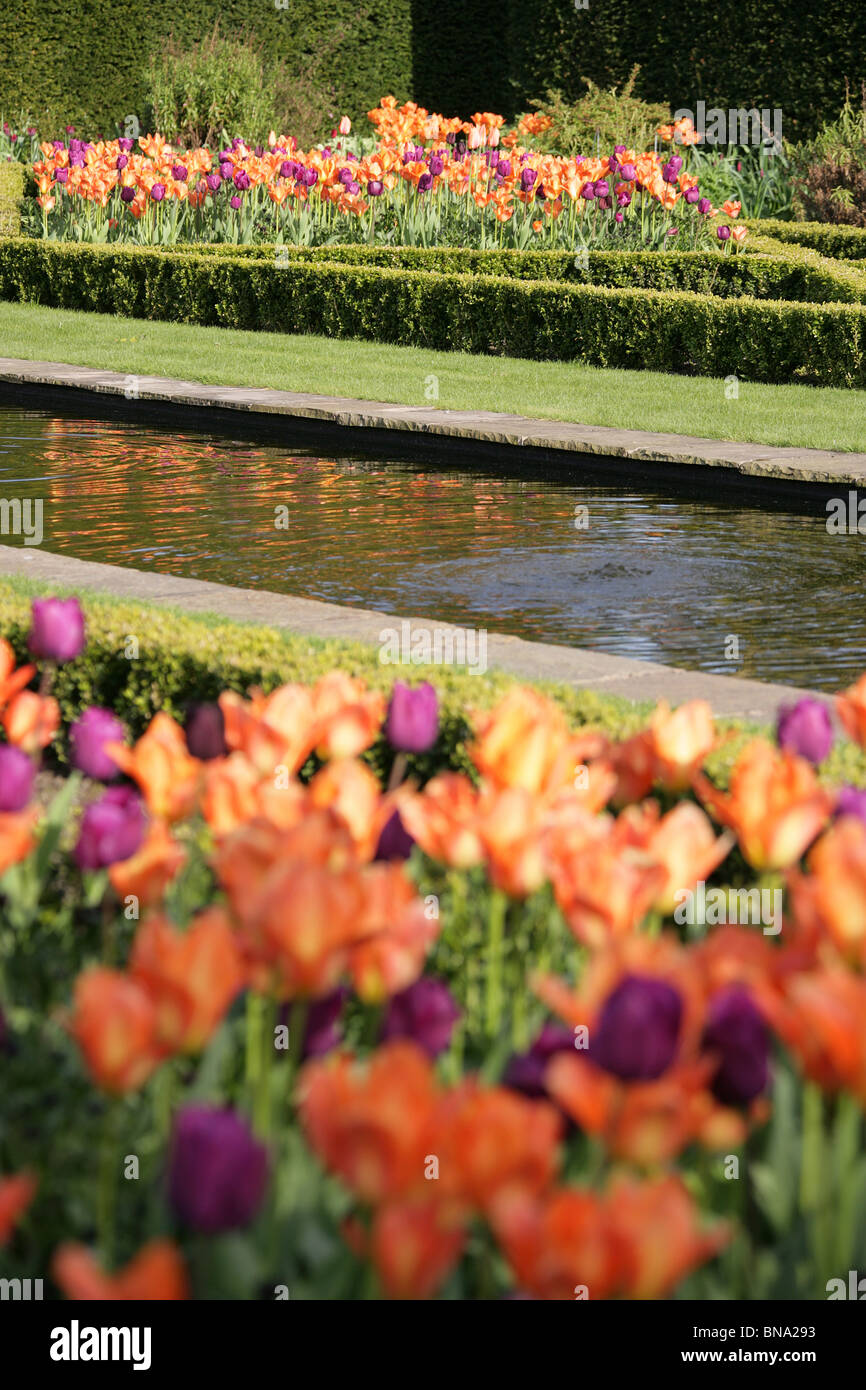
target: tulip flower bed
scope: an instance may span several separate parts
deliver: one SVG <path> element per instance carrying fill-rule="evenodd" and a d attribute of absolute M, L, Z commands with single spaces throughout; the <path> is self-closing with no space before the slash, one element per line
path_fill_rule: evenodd
<path fill-rule="evenodd" d="M 374 148 L 359 154 L 345 142 L 351 127 L 347 117 L 341 123 L 342 141 L 301 153 L 293 137 L 270 134 L 268 146 L 249 147 L 238 136 L 219 151 L 173 149 L 160 134 L 92 143 L 79 140 L 45 142 L 33 167 L 38 212 L 34 227 L 46 238 L 83 241 L 132 241 L 140 245 L 268 241 L 306 245 L 358 241 L 405 245 L 530 246 L 648 248 L 712 245 L 728 250 L 747 239 L 746 227 L 734 224 L 741 205 L 728 199 L 719 210 L 702 195 L 681 154 L 633 151 L 621 145 L 605 156 L 560 158 L 525 148 L 521 129 L 502 134 L 503 117 L 479 112 L 469 122 L 432 115 L 410 103 L 399 109 L 392 97 L 368 114 L 379 135 Z M 682 122 L 659 132 L 684 147 L 695 141 L 695 133 Z"/>
<path fill-rule="evenodd" d="M 484 1298 L 822 1297 L 866 1255 L 866 1172 L 860 1155 L 866 1088 L 863 886 L 866 879 L 866 793 L 819 779 L 833 739 L 826 708 L 808 699 L 781 714 L 776 739 L 740 742 L 728 779 L 714 778 L 721 736 L 705 703 L 658 709 L 623 735 L 568 720 L 560 703 L 511 683 L 491 709 L 463 708 L 460 737 L 432 684 L 395 680 L 387 692 L 337 668 L 315 678 L 202 700 L 196 684 L 183 723 L 159 709 L 137 737 L 106 700 L 111 679 L 121 692 L 132 659 L 97 654 L 76 598 L 34 600 L 24 651 L 17 619 L 0 647 L 0 1069 L 0 1276 L 48 1278 L 50 1292 L 75 1299 Z M 749 888 L 784 892 L 785 912 L 732 924 L 717 902 Z M 847 733 L 866 745 L 866 677 L 836 702 Z M 64 715 L 70 689 L 98 691 L 70 722 Z M 181 650 L 167 685 L 179 690 L 194 674 Z M 715 914 L 681 910 L 692 890 Z"/>

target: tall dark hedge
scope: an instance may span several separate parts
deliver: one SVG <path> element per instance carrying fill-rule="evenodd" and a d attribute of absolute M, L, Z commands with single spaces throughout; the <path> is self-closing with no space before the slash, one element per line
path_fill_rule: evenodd
<path fill-rule="evenodd" d="M 181 5 L 169 0 L 23 0 L 0 8 L 0 110 L 7 118 L 25 107 L 38 119 L 40 131 L 57 136 L 66 124 L 75 125 L 79 134 L 114 136 L 116 123 L 131 113 L 143 120 L 144 90 L 141 74 L 148 55 L 169 34 L 191 43 L 210 34 L 217 20 L 222 34 L 251 33 L 274 55 L 297 65 L 299 71 L 322 38 L 343 27 L 347 35 L 335 57 L 332 76 L 344 110 L 357 119 L 390 91 L 402 101 L 411 94 L 410 0 L 289 0 L 287 8 L 278 9 L 274 0 L 192 0 Z"/>
<path fill-rule="evenodd" d="M 577 9 L 573 0 L 320 0 L 291 0 L 283 10 L 272 0 L 193 0 L 185 5 L 152 0 L 21 0 L 0 8 L 0 106 L 6 116 L 28 106 L 50 135 L 69 122 L 89 135 L 114 133 L 115 122 L 143 107 L 141 68 L 148 51 L 170 32 L 191 41 L 209 33 L 218 18 L 223 31 L 252 29 L 270 51 L 303 67 L 305 56 L 339 22 L 348 33 L 332 71 L 342 107 L 356 119 L 388 92 L 450 114 L 468 115 L 477 109 L 498 110 L 509 117 L 551 85 L 577 96 L 584 75 L 605 86 L 622 81 L 636 62 L 641 64 L 638 93 L 692 110 L 698 99 L 723 107 L 781 107 L 785 134 L 799 138 L 839 111 L 846 77 L 855 85 L 866 76 L 866 5 L 846 0 L 675 0 L 589 0 L 587 9 Z"/>

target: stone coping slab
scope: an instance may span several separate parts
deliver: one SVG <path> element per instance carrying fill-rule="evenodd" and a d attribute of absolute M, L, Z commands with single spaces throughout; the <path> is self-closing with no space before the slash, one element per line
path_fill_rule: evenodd
<path fill-rule="evenodd" d="M 48 585 L 90 591 L 116 598 L 166 605 L 191 613 L 216 615 L 232 621 L 257 623 L 315 637 L 357 641 L 381 647 L 383 629 L 400 630 L 405 623 L 411 630 L 453 635 L 462 631 L 453 624 L 422 617 L 399 617 L 391 614 L 265 591 L 240 588 L 159 573 L 81 560 L 32 547 L 0 545 L 0 575 L 20 576 Z M 813 692 L 746 679 L 709 674 L 582 649 L 529 641 L 509 635 L 487 632 L 486 665 L 525 680 L 556 682 L 640 701 L 666 699 L 675 705 L 696 697 L 708 700 L 717 715 L 739 717 L 762 723 L 774 723 L 779 704 Z"/>
<path fill-rule="evenodd" d="M 836 487 L 866 486 L 866 453 L 770 446 L 539 419 L 488 411 L 460 411 L 403 405 L 273 389 L 207 385 L 156 376 L 127 374 L 68 364 L 0 357 L 0 382 L 70 388 L 128 398 L 134 381 L 135 400 L 260 414 L 327 423 L 351 429 L 385 430 L 433 440 L 450 438 L 466 444 L 506 446 L 516 449 L 554 451 L 655 465 L 732 471 L 746 478 Z"/>

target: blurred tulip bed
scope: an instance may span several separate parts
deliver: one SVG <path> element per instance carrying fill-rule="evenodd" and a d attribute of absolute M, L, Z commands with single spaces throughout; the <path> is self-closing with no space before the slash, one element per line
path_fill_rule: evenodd
<path fill-rule="evenodd" d="M 174 149 L 159 134 L 92 143 L 75 139 L 43 143 L 32 167 L 38 193 L 24 232 L 52 239 L 171 246 L 181 243 L 369 244 L 567 249 L 689 249 L 714 245 L 728 252 L 746 239 L 746 227 L 734 225 L 742 205 L 727 199 L 720 210 L 701 191 L 682 154 L 634 151 L 618 145 L 609 153 L 565 158 L 525 147 L 545 117 L 528 115 L 515 130 L 503 133 L 503 117 L 479 111 L 470 122 L 433 115 L 411 102 L 399 108 L 390 96 L 368 114 L 378 137 L 357 142 L 359 153 L 349 146 L 351 123 L 344 116 L 336 142 L 302 153 L 293 137 L 270 134 L 267 146 L 248 147 L 239 136 L 220 149 Z M 687 150 L 698 138 L 688 120 L 659 128 L 661 138 Z"/>
<path fill-rule="evenodd" d="M 52 685 L 87 649 L 86 619 L 77 598 L 35 599 L 25 664 L 0 643 L 0 1277 L 45 1277 L 50 1295 L 79 1299 L 664 1298 L 816 1298 L 866 1258 L 866 977 L 866 791 L 829 785 L 818 772 L 834 739 L 827 706 L 807 698 L 781 711 L 775 741 L 755 736 L 737 752 L 726 787 L 707 773 L 723 735 L 704 701 L 656 709 L 642 730 L 618 741 L 594 727 L 571 728 L 562 709 L 538 690 L 512 685 L 492 710 L 472 713 L 462 769 L 436 767 L 442 713 L 434 686 L 395 680 L 388 696 L 336 668 L 320 679 L 191 705 L 184 725 L 160 710 L 135 742 L 111 709 L 89 705 L 64 729 Z M 680 920 L 684 894 L 702 884 L 784 890 L 782 928 Z M 866 746 L 866 677 L 836 699 L 849 738 Z"/>

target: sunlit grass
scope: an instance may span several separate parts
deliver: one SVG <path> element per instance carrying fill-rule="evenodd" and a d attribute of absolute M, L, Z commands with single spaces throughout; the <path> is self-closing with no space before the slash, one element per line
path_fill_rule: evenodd
<path fill-rule="evenodd" d="M 722 379 L 589 367 L 574 363 L 539 362 L 311 336 L 242 331 L 141 320 L 0 302 L 0 354 L 86 365 L 131 374 L 155 374 L 212 384 L 275 388 L 455 410 L 493 410 L 564 421 L 703 436 L 712 439 L 866 452 L 866 391 L 739 382 L 737 399 L 728 399 Z"/>

